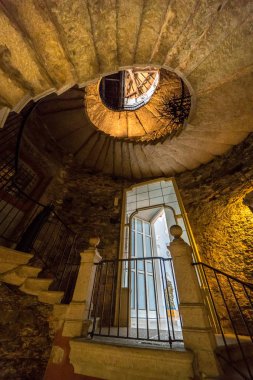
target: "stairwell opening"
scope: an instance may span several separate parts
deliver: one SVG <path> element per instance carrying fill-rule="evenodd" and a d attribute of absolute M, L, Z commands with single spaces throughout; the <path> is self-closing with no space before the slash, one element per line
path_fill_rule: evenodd
<path fill-rule="evenodd" d="M 102 100 L 106 107 L 113 110 L 122 111 L 129 111 L 138 109 L 148 103 L 157 88 L 159 81 L 159 70 L 153 67 L 140 68 L 136 67 L 120 71 L 114 74 L 102 77 L 99 86 L 99 93 Z"/>

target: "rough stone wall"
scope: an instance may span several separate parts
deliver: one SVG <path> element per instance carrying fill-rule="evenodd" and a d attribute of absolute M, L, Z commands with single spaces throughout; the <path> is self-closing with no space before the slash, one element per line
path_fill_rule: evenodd
<path fill-rule="evenodd" d="M 176 177 L 178 185 L 202 259 L 213 266 L 227 271 L 246 281 L 252 281 L 253 267 L 252 251 L 253 247 L 253 214 L 243 203 L 244 196 L 253 189 L 253 135 L 249 135 L 245 141 L 224 155 L 217 158 L 210 163 L 191 171 L 184 172 Z M 80 248 L 87 247 L 89 237 L 96 235 L 101 237 L 100 251 L 105 258 L 117 257 L 119 246 L 121 211 L 123 189 L 131 185 L 130 181 L 115 178 L 80 168 L 74 165 L 71 155 L 64 163 L 64 168 L 55 180 L 48 196 L 57 205 L 64 220 L 81 236 L 80 243 Z M 118 207 L 114 206 L 114 197 L 118 197 Z"/>
<path fill-rule="evenodd" d="M 252 231 L 253 215 L 249 208 L 243 204 L 243 199 L 246 194 L 253 189 L 253 135 L 250 135 L 245 141 L 223 156 L 218 157 L 210 163 L 202 166 L 195 170 L 182 173 L 176 177 L 180 192 L 189 218 L 202 260 L 248 282 L 252 282 L 253 266 L 252 252 L 253 244 L 253 235 Z M 113 178 L 84 169 L 75 166 L 70 155 L 60 176 L 55 180 L 51 190 L 51 198 L 57 204 L 62 217 L 81 237 L 79 246 L 80 250 L 87 247 L 89 237 L 96 235 L 101 236 L 101 243 L 99 249 L 103 258 L 114 258 L 118 256 L 119 248 L 121 210 L 123 189 L 131 185 L 129 181 Z M 224 323 L 227 327 L 226 313 L 221 306 Z M 119 207 L 114 206 L 114 197 L 118 197 Z M 230 299 L 230 294 L 228 289 L 227 294 Z M 216 292 L 217 286 L 213 283 Z M 112 278 L 107 282 L 111 284 Z M 101 286 L 105 285 L 103 280 Z M 245 299 L 240 299 L 244 303 Z"/>
<path fill-rule="evenodd" d="M 49 357 L 52 343 L 52 337 L 49 332 L 48 319 L 52 311 L 52 306 L 38 302 L 36 297 L 23 294 L 16 288 L 12 286 L 4 284 L 0 284 L 0 306 L 1 310 L 0 317 L 0 380 L 42 380 Z"/>
<path fill-rule="evenodd" d="M 177 181 L 179 188 L 202 259 L 212 265 L 247 281 L 253 282 L 253 215 L 247 206 L 243 204 L 243 199 L 247 193 L 253 189 L 253 135 L 251 134 L 244 142 L 234 148 L 225 155 L 217 158 L 210 163 L 190 172 L 186 172 L 177 177 Z"/>
<path fill-rule="evenodd" d="M 120 234 L 121 212 L 123 189 L 131 185 L 130 181 L 112 178 L 103 174 L 95 173 L 89 170 L 80 168 L 74 165 L 70 155 L 69 160 L 66 160 L 64 168 L 50 189 L 50 196 L 52 200 L 56 205 L 63 220 L 79 235 L 78 248 L 81 250 L 88 247 L 88 242 L 90 237 L 99 236 L 101 239 L 99 250 L 102 256 L 108 259 L 118 257 Z M 118 206 L 114 205 L 114 198 L 118 198 Z"/>

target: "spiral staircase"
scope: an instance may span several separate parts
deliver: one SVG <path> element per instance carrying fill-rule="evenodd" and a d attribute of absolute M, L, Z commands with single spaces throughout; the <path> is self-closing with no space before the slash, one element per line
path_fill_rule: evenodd
<path fill-rule="evenodd" d="M 253 90 L 252 64 L 253 60 L 252 35 L 253 7 L 252 1 L 234 2 L 217 0 L 210 2 L 194 0 L 186 2 L 182 0 L 112 1 L 80 1 L 29 0 L 23 1 L 7 0 L 0 3 L 0 23 L 1 27 L 0 42 L 0 120 L 3 125 L 10 111 L 19 112 L 30 100 L 37 101 L 50 95 L 52 101 L 42 106 L 40 117 L 57 143 L 68 152 L 73 154 L 81 165 L 116 176 L 138 179 L 173 175 L 199 166 L 222 154 L 243 140 L 253 129 L 253 115 L 252 102 Z M 152 65 L 165 68 L 178 74 L 187 85 L 192 97 L 191 113 L 180 134 L 157 141 L 132 141 L 113 136 L 105 129 L 115 121 L 95 108 L 94 112 L 107 125 L 100 129 L 89 120 L 84 107 L 85 86 L 95 82 L 105 74 L 115 72 L 121 67 Z M 136 113 L 127 112 L 122 118 L 128 130 L 142 128 L 154 119 L 148 103 L 137 118 Z M 88 101 L 93 96 L 91 90 Z"/>

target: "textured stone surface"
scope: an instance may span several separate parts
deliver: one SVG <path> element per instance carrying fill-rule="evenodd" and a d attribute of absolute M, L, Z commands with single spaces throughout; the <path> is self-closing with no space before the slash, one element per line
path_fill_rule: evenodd
<path fill-rule="evenodd" d="M 87 170 L 80 169 L 69 162 L 65 167 L 65 175 L 57 179 L 49 190 L 50 197 L 57 204 L 62 217 L 65 221 L 80 236 L 78 247 L 80 251 L 89 246 L 89 237 L 99 236 L 101 240 L 99 247 L 99 252 L 103 258 L 117 258 L 119 249 L 120 226 L 123 189 L 131 184 L 127 180 L 113 179 L 108 176 L 93 173 Z M 119 206 L 114 206 L 114 198 L 117 197 Z"/>
<path fill-rule="evenodd" d="M 31 41 L 33 40 L 37 42 L 33 46 L 37 55 L 39 63 L 43 69 L 44 73 L 47 77 L 48 81 L 57 88 L 74 81 L 71 70 L 71 65 L 66 58 L 66 55 L 62 46 L 59 40 L 56 26 L 51 22 L 51 18 L 46 5 L 43 1 L 26 0 L 22 2 L 18 2 L 14 0 L 8 0 L 4 3 L 10 9 L 10 14 L 14 19 L 22 32 Z M 30 23 L 32 19 L 34 22 Z"/>
<path fill-rule="evenodd" d="M 52 311 L 52 307 L 38 302 L 36 297 L 25 295 L 10 285 L 0 284 L 0 302 L 1 306 L 0 323 L 0 359 L 1 369 L 0 378 L 3 380 L 35 380 L 42 380 L 50 353 L 52 342 L 52 337 L 49 330 L 48 319 Z"/>
<path fill-rule="evenodd" d="M 252 190 L 253 186 L 252 178 L 253 172 L 253 162 L 252 158 L 253 154 L 252 146 L 253 138 L 252 133 L 247 140 L 239 145 L 222 157 L 218 158 L 212 162 L 193 171 L 184 173 L 177 177 L 178 186 L 193 230 L 194 236 L 197 242 L 201 256 L 206 262 L 216 267 L 224 270 L 244 280 L 252 282 L 253 274 L 253 261 L 252 257 L 253 243 L 252 229 L 253 215 L 247 206 L 243 204 L 243 199 L 246 194 Z"/>
<path fill-rule="evenodd" d="M 183 173 L 176 177 L 181 194 L 202 259 L 212 265 L 229 272 L 246 281 L 252 281 L 253 270 L 252 251 L 253 247 L 252 230 L 253 215 L 247 206 L 243 205 L 243 198 L 252 188 L 253 162 L 252 158 L 253 154 L 252 147 L 253 137 L 251 134 L 246 140 L 223 156 L 217 158 L 208 164 L 202 165 L 197 169 Z M 101 237 L 100 249 L 103 257 L 116 257 L 119 249 L 120 220 L 121 216 L 122 190 L 131 185 L 131 181 L 126 181 L 86 170 L 81 169 L 73 163 L 71 156 L 60 177 L 56 179 L 50 191 L 50 197 L 54 199 L 62 209 L 65 221 L 82 236 L 81 247 L 87 247 L 89 237 L 95 234 Z M 114 207 L 114 197 L 119 197 L 119 208 Z M 161 162 L 165 159 L 161 157 Z"/>
<path fill-rule="evenodd" d="M 61 46 L 62 45 L 68 59 L 72 65 L 72 69 L 75 75 L 75 81 L 82 82 L 93 77 L 97 73 L 98 67 L 96 52 L 93 41 L 92 28 L 87 2 L 83 2 L 79 0 L 71 1 L 71 2 L 67 0 L 59 2 L 54 0 L 47 0 L 46 2 L 49 12 L 52 16 L 52 21 L 55 25 L 58 31 Z M 60 65 L 62 61 L 58 61 Z"/>
<path fill-rule="evenodd" d="M 175 133 L 179 134 L 181 132 L 183 125 L 179 125 L 175 123 L 169 117 L 161 119 L 161 112 L 163 108 L 164 100 L 169 101 L 174 95 L 179 99 L 182 95 L 182 86 L 180 77 L 175 73 L 162 69 L 159 73 L 159 81 L 156 90 L 146 105 L 132 112 L 111 110 L 104 105 L 99 93 L 99 81 L 85 87 L 85 93 L 84 104 L 86 113 L 96 129 L 114 137 L 121 139 L 129 139 L 133 141 L 149 142 L 153 142 L 169 136 L 172 138 Z M 185 95 L 190 94 L 185 84 L 184 90 Z"/>

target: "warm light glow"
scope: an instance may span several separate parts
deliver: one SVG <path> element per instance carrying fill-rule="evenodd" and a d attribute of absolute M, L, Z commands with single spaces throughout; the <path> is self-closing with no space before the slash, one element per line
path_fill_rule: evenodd
<path fill-rule="evenodd" d="M 243 200 L 243 203 L 247 206 L 248 206 L 252 213 L 253 211 L 253 191 L 252 191 L 248 193 L 247 193 Z"/>

